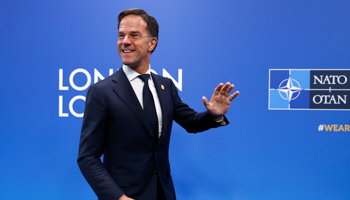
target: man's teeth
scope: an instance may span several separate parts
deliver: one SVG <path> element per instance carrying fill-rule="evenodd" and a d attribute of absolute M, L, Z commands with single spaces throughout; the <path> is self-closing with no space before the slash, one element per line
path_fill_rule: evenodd
<path fill-rule="evenodd" d="M 130 53 L 134 51 L 128 50 L 123 50 L 124 53 Z"/>

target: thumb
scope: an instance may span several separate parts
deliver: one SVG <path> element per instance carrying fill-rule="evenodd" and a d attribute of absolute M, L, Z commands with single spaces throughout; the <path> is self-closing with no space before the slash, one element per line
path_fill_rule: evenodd
<path fill-rule="evenodd" d="M 209 103 L 206 97 L 204 96 L 202 97 L 203 101 L 203 103 L 206 107 L 208 103 Z"/>

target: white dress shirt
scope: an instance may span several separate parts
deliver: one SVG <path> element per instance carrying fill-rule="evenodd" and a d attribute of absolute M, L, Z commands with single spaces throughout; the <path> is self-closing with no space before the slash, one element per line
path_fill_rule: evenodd
<path fill-rule="evenodd" d="M 142 74 L 140 74 L 131 69 L 127 66 L 125 65 L 124 64 L 122 68 L 128 79 L 137 97 L 142 108 L 143 108 L 143 91 L 144 83 L 138 76 Z M 154 99 L 155 106 L 158 119 L 158 128 L 159 132 L 158 136 L 160 137 L 161 136 L 162 124 L 162 112 L 157 92 L 153 81 L 150 73 L 151 65 L 146 73 L 146 74 L 150 74 L 150 77 L 148 81 L 149 87 Z"/>

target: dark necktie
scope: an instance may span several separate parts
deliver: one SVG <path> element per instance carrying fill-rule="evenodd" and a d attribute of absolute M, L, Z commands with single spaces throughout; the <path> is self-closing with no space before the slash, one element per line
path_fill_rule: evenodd
<path fill-rule="evenodd" d="M 148 80 L 150 76 L 149 74 L 142 74 L 144 75 L 139 75 L 140 79 L 144 82 L 143 93 L 143 105 L 144 111 L 149 122 L 151 126 L 152 132 L 153 135 L 157 143 L 158 141 L 158 120 L 154 101 L 153 96 L 149 88 L 148 81 Z"/>

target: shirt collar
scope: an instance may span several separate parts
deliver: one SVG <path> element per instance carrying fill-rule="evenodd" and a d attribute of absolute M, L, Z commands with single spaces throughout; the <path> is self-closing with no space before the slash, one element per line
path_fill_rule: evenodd
<path fill-rule="evenodd" d="M 123 65 L 122 68 L 127 77 L 130 83 L 130 81 L 132 81 L 140 75 L 142 75 L 133 70 L 126 65 Z M 150 77 L 152 81 L 151 70 L 151 65 L 149 65 L 149 68 L 145 74 L 150 74 Z"/>

